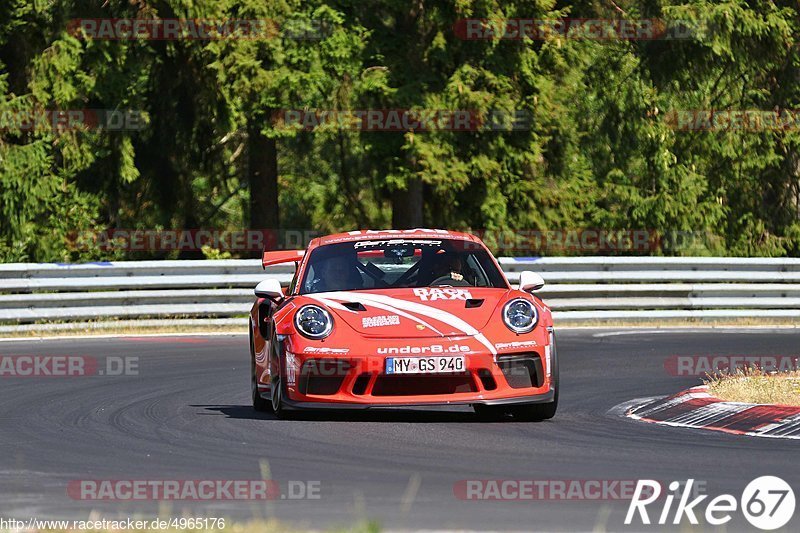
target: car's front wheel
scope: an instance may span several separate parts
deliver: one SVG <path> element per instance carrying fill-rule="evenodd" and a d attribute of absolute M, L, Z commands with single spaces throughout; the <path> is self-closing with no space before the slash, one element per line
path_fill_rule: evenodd
<path fill-rule="evenodd" d="M 473 409 L 480 420 L 489 422 L 502 420 L 506 414 L 506 409 L 502 406 L 495 406 L 480 404 L 473 404 Z"/>
<path fill-rule="evenodd" d="M 553 418 L 556 414 L 558 402 L 558 392 L 556 391 L 554 400 L 550 402 L 538 404 L 533 404 L 511 407 L 508 412 L 517 420 L 530 421 L 541 421 Z"/>
<path fill-rule="evenodd" d="M 554 389 L 554 397 L 552 401 L 545 403 L 532 404 L 517 406 L 510 409 L 510 413 L 515 418 L 520 420 L 535 421 L 540 421 L 550 419 L 554 417 L 556 413 L 558 405 L 559 389 L 559 365 L 556 350 L 555 333 L 551 334 L 551 360 L 552 364 L 551 375 L 551 388 Z"/>
<path fill-rule="evenodd" d="M 551 337 L 551 360 L 552 364 L 551 375 L 551 388 L 554 389 L 554 396 L 552 401 L 544 403 L 528 404 L 513 406 L 491 406 L 480 404 L 474 404 L 473 408 L 480 419 L 489 421 L 493 420 L 495 421 L 503 419 L 507 414 L 513 416 L 514 419 L 524 421 L 541 421 L 553 418 L 557 412 L 559 392 L 559 380 L 558 359 L 556 351 L 555 334 L 553 333 Z"/>
<path fill-rule="evenodd" d="M 251 385 L 252 405 L 254 409 L 259 412 L 272 412 L 272 403 L 268 400 L 262 398 L 258 387 L 257 368 L 255 361 L 255 353 L 253 339 L 251 330 L 250 337 L 251 371 Z"/>
<path fill-rule="evenodd" d="M 282 419 L 290 419 L 293 413 L 286 406 L 284 399 L 284 388 L 282 380 L 283 370 L 284 366 L 276 350 L 276 340 L 272 344 L 271 356 L 274 358 L 275 364 L 271 366 L 273 370 L 270 382 L 271 396 L 271 408 L 277 418 Z"/>
<path fill-rule="evenodd" d="M 295 412 L 287 408 L 284 399 L 284 394 L 282 380 L 280 376 L 278 376 L 271 381 L 271 409 L 277 418 L 284 420 L 288 420 L 294 418 Z"/>
<path fill-rule="evenodd" d="M 257 384 L 255 374 L 252 379 L 252 404 L 255 411 L 262 412 L 272 412 L 272 403 L 268 400 L 261 397 Z"/>

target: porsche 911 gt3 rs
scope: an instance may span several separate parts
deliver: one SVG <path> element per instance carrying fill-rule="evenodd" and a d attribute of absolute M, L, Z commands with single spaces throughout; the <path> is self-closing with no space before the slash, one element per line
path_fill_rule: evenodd
<path fill-rule="evenodd" d="M 558 402 L 558 362 L 551 310 L 533 292 L 545 284 L 536 272 L 521 272 L 518 287 L 511 287 L 495 258 L 476 236 L 443 230 L 408 230 L 356 231 L 314 239 L 306 250 L 264 252 L 263 267 L 285 263 L 296 263 L 295 275 L 285 292 L 276 278 L 265 279 L 255 289 L 257 300 L 250 313 L 251 380 L 253 408 L 286 418 L 299 409 L 335 409 L 469 404 L 483 417 L 494 418 L 509 414 L 521 419 L 540 420 L 554 417 Z"/>

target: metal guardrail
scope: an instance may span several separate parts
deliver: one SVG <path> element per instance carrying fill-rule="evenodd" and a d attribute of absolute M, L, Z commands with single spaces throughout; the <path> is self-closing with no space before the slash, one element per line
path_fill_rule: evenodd
<path fill-rule="evenodd" d="M 501 258 L 500 263 L 511 283 L 518 281 L 520 271 L 532 270 L 540 273 L 549 284 L 538 293 L 553 310 L 557 321 L 590 320 L 773 318 L 800 319 L 800 259 L 675 258 L 629 257 L 576 257 L 572 258 Z M 288 285 L 294 270 L 293 265 L 272 267 L 263 272 L 259 260 L 223 260 L 219 261 L 156 261 L 97 263 L 74 265 L 50 264 L 0 264 L 0 324 L 29 324 L 42 321 L 62 322 L 111 318 L 121 319 L 185 317 L 191 318 L 233 317 L 246 315 L 253 300 L 252 288 L 260 281 L 271 276 Z"/>

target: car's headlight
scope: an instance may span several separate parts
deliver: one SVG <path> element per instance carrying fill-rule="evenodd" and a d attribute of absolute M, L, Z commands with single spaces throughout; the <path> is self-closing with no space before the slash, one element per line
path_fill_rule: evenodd
<path fill-rule="evenodd" d="M 295 315 L 295 325 L 298 331 L 305 336 L 314 339 L 321 339 L 326 337 L 331 333 L 333 326 L 333 320 L 329 312 L 323 308 L 315 305 L 305 305 L 299 309 Z"/>
<path fill-rule="evenodd" d="M 505 305 L 503 309 L 503 321 L 510 330 L 518 334 L 527 333 L 533 330 L 538 322 L 539 317 L 537 309 L 532 303 L 527 300 L 521 298 L 512 300 Z"/>

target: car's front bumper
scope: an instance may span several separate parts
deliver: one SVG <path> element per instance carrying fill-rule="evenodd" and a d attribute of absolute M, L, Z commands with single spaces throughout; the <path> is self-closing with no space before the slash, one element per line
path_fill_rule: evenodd
<path fill-rule="evenodd" d="M 385 373 L 386 356 L 327 355 L 323 356 L 285 352 L 283 373 L 284 401 L 288 407 L 299 409 L 339 408 L 346 409 L 367 409 L 371 408 L 484 404 L 485 405 L 530 404 L 554 401 L 554 390 L 551 386 L 548 366 L 550 362 L 544 347 L 539 346 L 522 352 L 501 354 L 477 353 L 464 354 L 466 366 L 464 372 L 445 374 L 420 374 L 390 375 Z M 261 391 L 265 398 L 269 392 Z"/>
<path fill-rule="evenodd" d="M 555 390 L 553 389 L 545 393 L 527 396 L 486 400 L 468 400 L 450 401 L 443 399 L 435 402 L 425 403 L 416 402 L 410 403 L 356 403 L 340 402 L 292 401 L 284 400 L 285 407 L 292 409 L 331 409 L 354 410 L 375 409 L 391 409 L 410 408 L 430 406 L 444 406 L 473 405 L 478 404 L 490 406 L 509 405 L 520 405 L 553 402 L 555 395 Z"/>

